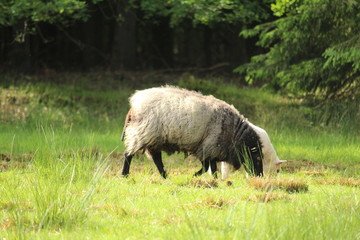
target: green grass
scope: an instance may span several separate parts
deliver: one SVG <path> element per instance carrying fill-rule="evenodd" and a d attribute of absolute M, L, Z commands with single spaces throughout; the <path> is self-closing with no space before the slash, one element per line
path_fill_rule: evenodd
<path fill-rule="evenodd" d="M 121 178 L 122 154 L 124 147 L 120 140 L 122 124 L 128 107 L 127 100 L 133 90 L 152 84 L 129 85 L 122 81 L 114 81 L 105 73 L 105 80 L 95 74 L 81 75 L 71 74 L 60 77 L 66 83 L 50 84 L 40 78 L 33 84 L 23 81 L 12 81 L 10 76 L 0 86 L 0 208 L 0 239 L 266 239 L 360 239 L 360 147 L 359 131 L 349 125 L 355 113 L 342 115 L 333 109 L 333 117 L 342 116 L 342 124 L 328 120 L 329 108 L 313 110 L 309 104 L 261 90 L 244 88 L 234 85 L 183 77 L 178 84 L 191 89 L 198 89 L 221 98 L 233 104 L 254 123 L 263 127 L 268 131 L 280 158 L 291 160 L 278 175 L 262 180 L 246 179 L 243 170 L 231 173 L 229 181 L 216 180 L 206 175 L 196 178 L 190 176 L 200 168 L 200 163 L 191 158 L 184 160 L 182 153 L 164 157 L 164 163 L 170 177 L 164 181 L 159 175 L 154 164 L 143 158 L 134 158 L 128 178 Z"/>

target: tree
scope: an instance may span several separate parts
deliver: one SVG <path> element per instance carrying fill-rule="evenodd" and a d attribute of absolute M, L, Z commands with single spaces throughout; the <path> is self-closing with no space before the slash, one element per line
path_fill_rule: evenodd
<path fill-rule="evenodd" d="M 156 0 L 143 0 L 139 2 L 139 6 L 145 13 L 148 18 L 155 16 L 170 16 L 170 25 L 175 26 L 187 19 L 191 19 L 194 25 L 198 24 L 209 25 L 217 23 L 235 23 L 248 24 L 254 22 L 259 22 L 268 17 L 269 15 L 269 5 L 272 0 L 195 0 L 170 0 L 166 1 Z M 131 0 L 135 6 L 137 1 Z"/>
<path fill-rule="evenodd" d="M 274 0 L 169 0 L 165 1 L 159 0 L 130 0 L 133 9 L 138 9 L 143 14 L 142 19 L 145 21 L 151 21 L 154 28 L 160 30 L 154 36 L 158 36 L 154 48 L 158 56 L 150 62 L 155 62 L 159 59 L 164 60 L 169 63 L 177 62 L 178 57 L 182 66 L 184 62 L 190 66 L 200 67 L 209 66 L 222 62 L 229 63 L 229 66 L 232 70 L 237 64 L 249 61 L 249 57 L 252 53 L 249 47 L 254 45 L 237 36 L 241 29 L 248 25 L 261 22 L 268 18 L 271 14 L 270 3 Z M 168 50 L 176 49 L 177 54 L 168 51 Z M 168 39 L 173 39 L 171 43 Z"/>
<path fill-rule="evenodd" d="M 228 70 L 232 69 L 240 63 L 248 62 L 253 50 L 253 41 L 239 38 L 238 34 L 244 26 L 263 21 L 271 14 L 269 0 L 168 0 L 164 1 L 156 0 L 12 0 L 1 0 L 0 5 L 0 71 L 5 71 L 13 67 L 31 72 L 40 70 L 44 68 L 65 69 L 86 69 L 96 66 L 102 66 L 131 69 L 148 68 L 204 68 L 222 63 Z"/>
<path fill-rule="evenodd" d="M 29 31 L 34 29 L 30 29 L 40 22 L 44 22 L 52 24 L 59 23 L 65 24 L 65 25 L 77 20 L 81 20 L 86 21 L 88 17 L 87 6 L 87 2 L 80 0 L 52 0 L 48 1 L 36 0 L 6 0 L 0 2 L 0 26 L 12 26 L 22 21 L 24 21 L 29 27 Z M 95 3 L 102 0 L 93 0 L 90 2 Z"/>
<path fill-rule="evenodd" d="M 312 92 L 318 90 L 324 91 L 330 97 L 337 97 L 354 89 L 358 84 L 360 77 L 360 2 L 355 0 L 278 0 L 272 6 L 273 13 L 281 18 L 272 22 L 261 24 L 250 30 L 242 31 L 242 35 L 247 37 L 259 35 L 258 45 L 268 50 L 267 52 L 253 57 L 250 63 L 238 67 L 236 71 L 246 74 L 246 79 L 251 82 L 260 80 L 270 82 L 273 86 L 284 87 L 298 91 L 308 91 Z"/>

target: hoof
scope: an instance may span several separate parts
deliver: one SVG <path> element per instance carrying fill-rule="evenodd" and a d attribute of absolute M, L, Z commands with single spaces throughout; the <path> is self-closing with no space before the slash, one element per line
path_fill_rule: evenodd
<path fill-rule="evenodd" d="M 167 174 L 168 173 L 164 172 L 160 174 L 162 175 L 161 176 L 165 179 L 167 178 Z"/>

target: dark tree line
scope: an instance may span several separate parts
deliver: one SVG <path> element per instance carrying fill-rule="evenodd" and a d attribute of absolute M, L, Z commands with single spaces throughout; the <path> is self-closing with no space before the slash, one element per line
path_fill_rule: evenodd
<path fill-rule="evenodd" d="M 359 89 L 360 71 L 360 0 L 181 0 L 38 0 L 7 0 L 0 3 L 0 71 L 12 70 L 33 72 L 45 68 L 65 70 L 87 70 L 96 67 L 131 70 L 148 69 L 213 69 L 220 65 L 224 71 L 231 72 L 236 69 L 249 84 L 257 81 L 267 83 L 276 89 L 286 88 L 298 93 L 315 92 L 319 90 L 333 96 L 351 95 Z"/>
<path fill-rule="evenodd" d="M 183 16 L 181 20 L 175 22 L 170 13 L 161 13 L 155 14 L 145 6 L 129 1 L 124 0 L 120 1 L 106 1 L 88 2 L 86 6 L 86 15 L 71 19 L 75 14 L 84 14 L 76 11 L 58 20 L 50 21 L 45 18 L 37 22 L 29 16 L 21 16 L 11 24 L 3 24 L 0 28 L 0 62 L 2 71 L 10 70 L 35 71 L 44 68 L 57 69 L 86 70 L 95 67 L 109 67 L 117 69 L 127 69 L 131 70 L 142 69 L 187 68 L 205 68 L 213 66 L 226 66 L 225 69 L 230 71 L 240 64 L 247 62 L 258 50 L 253 39 L 246 39 L 239 37 L 239 33 L 245 25 L 239 21 L 221 21 L 217 19 L 208 19 L 212 22 L 196 22 L 190 17 Z M 150 5 L 153 7 L 170 9 L 175 6 L 166 6 L 162 5 Z M 46 12 L 41 14 L 61 15 L 59 9 L 55 9 L 53 14 Z"/>

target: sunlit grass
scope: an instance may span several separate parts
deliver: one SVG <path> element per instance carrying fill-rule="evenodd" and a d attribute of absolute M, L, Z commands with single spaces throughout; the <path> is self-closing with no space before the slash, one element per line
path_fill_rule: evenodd
<path fill-rule="evenodd" d="M 197 178 L 191 177 L 201 164 L 194 162 L 184 162 L 182 155 L 165 158 L 164 162 L 169 171 L 169 179 L 162 179 L 152 162 L 148 161 L 135 160 L 129 178 L 119 177 L 116 154 L 106 154 L 79 149 L 71 151 L 48 151 L 34 157 L 26 168 L 10 168 L 0 174 L 1 185 L 0 218 L 0 233 L 7 238 L 12 239 L 20 235 L 27 239 L 41 237 L 82 239 L 88 237 L 104 239 L 129 238 L 165 238 L 169 235 L 176 239 L 187 238 L 197 238 L 224 239 L 230 238 L 249 239 L 262 237 L 267 238 L 276 237 L 280 239 L 299 238 L 304 236 L 322 238 L 334 236 L 344 239 L 355 239 L 358 233 L 360 202 L 359 196 L 360 190 L 354 178 L 341 176 L 341 172 L 330 172 L 319 168 L 317 175 L 298 169 L 291 174 L 282 173 L 269 179 L 246 179 L 243 171 L 231 173 L 232 186 L 227 185 L 226 181 L 216 180 L 207 175 Z M 252 181 L 274 184 L 270 188 L 254 187 Z M 302 189 L 305 185 L 307 191 L 287 191 L 289 186 Z M 330 227 L 335 221 L 336 227 Z"/>
<path fill-rule="evenodd" d="M 253 122 L 267 130 L 280 158 L 290 160 L 279 174 L 266 178 L 247 179 L 243 169 L 230 173 L 230 179 L 223 181 L 206 174 L 197 178 L 191 177 L 200 167 L 200 163 L 191 157 L 184 160 L 183 154 L 164 155 L 164 164 L 169 176 L 167 180 L 162 179 L 153 163 L 141 157 L 134 158 L 128 178 L 121 178 L 121 170 L 124 146 L 120 140 L 121 130 L 127 107 L 127 99 L 132 91 L 112 80 L 110 87 L 80 83 L 54 84 L 41 83 L 3 88 L 1 100 L 9 107 L 9 118 L 0 120 L 0 239 L 356 239 L 360 237 L 360 189 L 359 184 L 360 168 L 360 144 L 357 132 L 335 129 L 311 122 L 307 117 L 307 111 L 296 105 L 295 109 L 289 99 L 261 90 L 240 88 L 229 84 L 222 87 L 209 83 L 190 83 L 206 87 L 208 92 L 232 103 Z M 9 88 L 13 97 L 20 96 L 21 101 L 6 98 Z M 28 107 L 24 114 L 16 115 L 18 110 L 22 111 Z"/>

